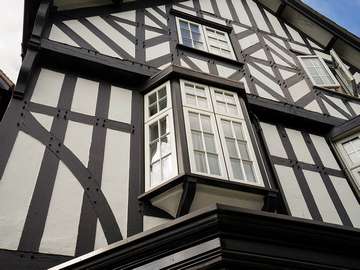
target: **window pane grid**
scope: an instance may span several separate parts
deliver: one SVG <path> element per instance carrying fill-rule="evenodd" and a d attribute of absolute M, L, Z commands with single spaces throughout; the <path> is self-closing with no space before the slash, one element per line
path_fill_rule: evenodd
<path fill-rule="evenodd" d="M 253 163 L 250 159 L 247 143 L 244 139 L 242 128 L 242 124 L 237 122 L 222 119 L 221 122 L 225 137 L 226 145 L 229 155 L 233 175 L 235 179 L 249 181 L 254 182 L 256 181 L 254 173 Z"/>
<path fill-rule="evenodd" d="M 204 48 L 204 44 L 201 31 L 199 25 L 182 20 L 180 20 L 180 29 L 183 42 L 183 44 L 187 46 L 192 47 L 203 50 Z"/>
<path fill-rule="evenodd" d="M 219 158 L 215 142 L 215 135 L 213 131 L 211 120 L 210 116 L 192 112 L 189 112 L 190 127 L 192 138 L 193 145 L 193 149 L 195 160 L 196 171 L 203 173 L 215 175 L 221 175 L 220 169 Z"/>
<path fill-rule="evenodd" d="M 167 98 L 166 87 L 164 86 L 153 94 L 149 95 L 148 100 L 149 105 L 148 108 L 149 115 L 150 117 L 158 113 L 166 108 L 167 108 Z"/>
<path fill-rule="evenodd" d="M 172 165 L 171 154 L 172 156 L 170 138 L 169 121 L 169 117 L 165 116 L 155 122 L 149 126 L 150 140 L 149 144 L 150 152 L 150 186 L 154 186 L 157 184 L 161 183 L 161 181 L 171 176 L 172 172 Z"/>
<path fill-rule="evenodd" d="M 217 90 L 215 90 L 215 97 L 217 108 L 221 113 L 227 113 L 233 115 L 237 115 L 239 114 L 237 106 L 234 95 Z"/>
<path fill-rule="evenodd" d="M 335 83 L 334 79 L 331 76 L 328 71 L 324 66 L 322 62 L 316 57 L 303 57 L 302 60 L 306 69 L 308 73 L 315 83 L 316 84 L 321 86 L 334 85 Z"/>
<path fill-rule="evenodd" d="M 343 144 L 344 149 L 348 157 L 354 165 L 355 164 L 360 163 L 360 138 L 358 137 L 344 143 Z"/>
<path fill-rule="evenodd" d="M 196 107 L 204 109 L 208 109 L 208 100 L 206 96 L 206 92 L 205 88 L 201 86 L 188 83 L 185 83 L 185 90 L 186 100 L 187 104 Z"/>

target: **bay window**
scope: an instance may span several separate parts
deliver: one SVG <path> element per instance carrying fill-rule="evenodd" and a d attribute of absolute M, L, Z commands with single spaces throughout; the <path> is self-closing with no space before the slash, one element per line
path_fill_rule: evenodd
<path fill-rule="evenodd" d="M 170 84 L 166 83 L 145 95 L 145 169 L 146 167 L 145 176 L 145 189 L 147 190 L 162 183 L 163 182 L 172 178 L 178 174 L 176 155 L 175 138 L 173 123 L 173 117 L 171 105 L 171 99 Z"/>

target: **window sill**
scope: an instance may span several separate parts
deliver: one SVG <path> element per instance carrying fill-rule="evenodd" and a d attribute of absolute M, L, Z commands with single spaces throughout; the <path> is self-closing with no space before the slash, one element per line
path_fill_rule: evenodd
<path fill-rule="evenodd" d="M 177 49 L 200 55 L 206 57 L 210 59 L 214 59 L 215 60 L 233 65 L 241 68 L 244 64 L 245 63 L 238 61 L 240 60 L 228 58 L 221 56 L 205 51 L 190 47 L 179 43 L 178 45 L 177 43 Z"/>

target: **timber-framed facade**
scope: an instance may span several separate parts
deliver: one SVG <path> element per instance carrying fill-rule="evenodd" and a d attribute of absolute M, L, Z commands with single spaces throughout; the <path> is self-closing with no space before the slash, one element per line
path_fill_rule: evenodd
<path fill-rule="evenodd" d="M 166 1 L 79 1 L 25 1 L 23 45 L 23 62 L 13 96 L 0 124 L 0 268 L 9 269 L 175 269 L 323 269 L 360 269 L 357 253 L 360 233 L 360 40 L 299 1 L 209 0 Z"/>

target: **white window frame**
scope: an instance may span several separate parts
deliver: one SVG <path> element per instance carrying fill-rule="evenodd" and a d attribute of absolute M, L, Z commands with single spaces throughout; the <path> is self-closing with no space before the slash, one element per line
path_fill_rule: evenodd
<path fill-rule="evenodd" d="M 165 117 L 168 117 L 168 121 L 169 135 L 171 147 L 171 162 L 173 170 L 171 175 L 167 178 L 161 179 L 161 183 L 163 183 L 178 175 L 177 153 L 176 149 L 175 134 L 173 114 L 171 98 L 171 93 L 170 82 L 168 81 L 153 90 L 144 96 L 144 111 L 145 117 L 144 132 L 144 136 L 145 144 L 144 142 L 145 150 L 145 192 L 159 185 L 151 186 L 150 159 L 150 133 L 149 128 L 151 125 Z M 163 109 L 150 117 L 149 114 L 149 106 L 148 97 L 159 90 L 165 86 L 166 89 L 167 106 Z"/>
<path fill-rule="evenodd" d="M 184 107 L 184 116 L 186 133 L 190 163 L 191 171 L 195 174 L 202 175 L 214 178 L 220 178 L 218 179 L 228 180 L 228 176 L 225 164 L 224 155 L 223 157 L 222 148 L 220 142 L 219 133 L 217 127 L 215 118 L 214 113 L 209 112 L 201 110 L 196 110 L 198 109 Z M 193 140 L 192 140 L 190 123 L 189 114 L 192 112 L 198 114 L 206 115 L 210 117 L 211 124 L 214 135 L 215 145 L 219 160 L 220 175 L 214 175 L 209 173 L 197 172 L 196 167 L 195 157 L 193 151 L 194 151 Z M 208 162 L 206 162 L 207 168 L 209 172 Z"/>
<path fill-rule="evenodd" d="M 242 119 L 230 117 L 222 115 L 216 115 L 217 124 L 219 128 L 220 135 L 220 139 L 223 146 L 225 159 L 227 166 L 229 175 L 229 179 L 234 182 L 238 182 L 246 184 L 255 185 L 259 186 L 264 187 L 264 183 L 261 174 L 258 162 L 257 161 L 254 149 L 246 122 Z M 225 133 L 222 124 L 222 120 L 230 121 L 234 122 L 241 123 L 244 139 L 247 144 L 247 149 L 249 157 L 249 161 L 251 161 L 253 166 L 253 170 L 255 181 L 240 180 L 235 178 L 232 168 L 230 158 L 230 154 L 228 148 L 226 144 Z M 243 169 L 243 175 L 245 175 L 244 168 Z"/>
<path fill-rule="evenodd" d="M 183 106 L 192 108 L 200 110 L 203 110 L 209 112 L 213 112 L 212 107 L 210 91 L 208 86 L 202 84 L 196 83 L 189 81 L 181 79 L 180 82 L 181 90 L 181 94 L 182 98 Z M 208 109 L 197 107 L 195 107 L 187 102 L 186 94 L 185 89 L 186 86 L 185 85 L 186 83 L 201 87 L 203 87 L 205 90 L 205 96 L 207 101 Z"/>
<path fill-rule="evenodd" d="M 346 66 L 341 59 L 337 54 L 333 48 L 330 52 L 331 57 L 333 62 L 335 66 L 335 70 L 337 74 L 342 82 L 345 92 L 352 95 L 354 94 L 355 79 L 354 78 Z M 351 87 L 351 89 L 349 89 L 349 84 Z"/>
<path fill-rule="evenodd" d="M 213 87 L 210 87 L 211 96 L 215 113 L 227 116 L 239 118 L 244 119 L 243 113 L 240 104 L 239 99 L 237 93 Z M 234 97 L 235 101 L 235 103 L 238 114 L 233 114 L 229 112 L 223 112 L 218 108 L 217 101 L 217 97 L 215 92 L 222 92 L 224 96 L 226 94 L 231 95 Z M 228 103 L 226 101 L 224 102 L 226 107 L 228 106 Z"/>
<path fill-rule="evenodd" d="M 144 108 L 145 122 L 147 122 L 155 118 L 163 112 L 167 110 L 172 107 L 171 92 L 170 83 L 169 81 L 165 83 L 164 83 L 145 95 L 144 98 Z M 162 88 L 165 86 L 166 87 L 166 91 L 167 105 L 165 108 L 155 114 L 151 116 L 149 114 L 149 96 L 156 92 L 157 92 Z M 157 104 L 159 110 L 159 101 L 157 96 Z"/>
<path fill-rule="evenodd" d="M 301 55 L 303 56 L 298 56 L 298 58 L 303 68 L 310 79 L 313 85 L 316 86 L 326 88 L 338 88 L 340 87 L 340 83 L 339 85 L 338 81 L 332 73 L 331 71 L 322 58 L 316 55 Z M 322 65 L 325 69 L 329 76 L 334 82 L 334 84 L 324 85 L 320 85 L 315 82 L 308 70 L 303 60 L 305 58 L 315 58 L 319 60 Z"/>
<path fill-rule="evenodd" d="M 360 162 L 355 164 L 349 159 L 348 155 L 343 146 L 343 144 L 356 138 L 360 138 L 360 132 L 357 132 L 357 133 L 342 139 L 336 142 L 335 145 L 337 150 L 340 155 L 340 157 L 343 161 L 346 166 L 346 167 L 354 179 L 357 185 L 358 189 L 360 189 Z"/>
<path fill-rule="evenodd" d="M 236 58 L 232 44 L 228 33 L 211 27 L 199 24 L 189 20 L 177 17 L 176 16 L 177 29 L 178 33 L 178 37 L 180 44 L 184 44 L 183 39 L 181 32 L 180 25 L 180 20 L 200 26 L 199 27 L 202 39 L 204 43 L 204 47 L 203 51 L 205 51 L 218 56 L 230 59 L 236 60 Z M 208 28 L 215 31 L 223 33 L 225 36 L 230 49 L 231 54 L 231 58 L 223 55 L 219 55 L 215 53 L 210 50 L 209 42 L 206 28 Z M 199 48 L 192 47 L 192 48 L 197 49 Z M 201 50 L 203 49 L 198 49 Z"/>
<path fill-rule="evenodd" d="M 219 55 L 225 58 L 229 58 L 235 60 L 237 60 L 236 59 L 231 41 L 230 42 L 229 34 L 226 32 L 206 26 L 203 26 L 203 30 L 206 41 L 208 52 L 218 55 L 217 54 L 211 50 L 211 48 L 209 38 L 208 29 L 210 29 L 216 32 L 219 32 L 224 34 L 228 45 L 229 45 L 231 58 L 223 55 Z"/>

